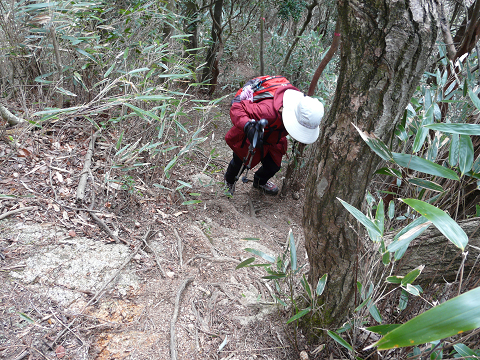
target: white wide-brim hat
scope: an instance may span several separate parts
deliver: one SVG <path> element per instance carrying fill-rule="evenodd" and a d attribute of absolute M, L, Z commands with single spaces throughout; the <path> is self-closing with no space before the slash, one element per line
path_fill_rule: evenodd
<path fill-rule="evenodd" d="M 316 141 L 319 135 L 319 126 L 324 114 L 324 108 L 322 103 L 317 99 L 307 96 L 300 92 L 292 89 L 289 89 L 284 92 L 282 119 L 287 132 L 296 140 L 305 144 L 311 144 Z"/>

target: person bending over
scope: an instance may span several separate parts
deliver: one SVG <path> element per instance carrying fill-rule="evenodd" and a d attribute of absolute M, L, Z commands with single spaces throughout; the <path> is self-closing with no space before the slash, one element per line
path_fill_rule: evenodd
<path fill-rule="evenodd" d="M 280 169 L 282 157 L 287 151 L 287 142 L 286 135 L 290 135 L 294 140 L 306 144 L 310 144 L 316 141 L 319 135 L 319 126 L 324 114 L 324 107 L 320 101 L 305 95 L 295 87 L 288 83 L 275 90 L 272 97 L 257 102 L 253 102 L 253 92 L 251 87 L 246 85 L 242 91 L 237 102 L 234 101 L 230 109 L 230 116 L 233 126 L 227 133 L 225 137 L 226 142 L 233 151 L 233 157 L 229 164 L 224 177 L 226 188 L 229 195 L 233 195 L 238 174 L 249 152 L 249 146 L 253 139 L 256 129 L 256 122 L 265 118 L 269 123 L 264 129 L 263 138 L 261 138 L 252 159 L 251 169 L 261 162 L 261 166 L 254 175 L 253 187 L 260 190 L 269 195 L 276 195 L 280 189 L 270 180 Z"/>

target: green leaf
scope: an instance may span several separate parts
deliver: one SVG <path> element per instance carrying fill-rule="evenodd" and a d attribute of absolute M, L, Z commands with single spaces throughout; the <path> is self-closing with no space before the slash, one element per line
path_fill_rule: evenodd
<path fill-rule="evenodd" d="M 316 294 L 319 296 L 321 296 L 323 293 L 325 289 L 326 284 L 328 276 L 328 274 L 324 274 L 319 280 L 317 284 L 316 290 Z"/>
<path fill-rule="evenodd" d="M 413 155 L 398 153 L 392 153 L 394 161 L 399 165 L 410 169 L 418 171 L 435 176 L 438 176 L 454 180 L 459 180 L 458 174 L 454 171 L 437 164 L 430 161 L 417 156 Z"/>
<path fill-rule="evenodd" d="M 55 90 L 58 91 L 58 92 L 68 96 L 76 97 L 77 95 L 74 93 L 61 87 L 56 87 Z"/>
<path fill-rule="evenodd" d="M 425 312 L 414 318 L 390 332 L 377 342 L 367 348 L 377 346 L 379 350 L 389 349 L 399 347 L 412 346 L 446 338 L 455 335 L 480 327 L 480 307 L 477 302 L 480 296 L 480 286 L 470 291 L 447 301 Z"/>
<path fill-rule="evenodd" d="M 274 299 L 278 302 L 285 307 L 288 305 L 284 302 L 284 301 L 277 297 L 278 296 L 273 295 Z"/>
<path fill-rule="evenodd" d="M 262 251 L 250 248 L 243 249 L 249 252 L 262 258 L 267 261 L 271 263 L 275 263 L 275 259 L 274 257 L 263 252 Z"/>
<path fill-rule="evenodd" d="M 388 265 L 389 264 L 391 259 L 390 256 L 390 252 L 386 251 L 385 253 L 384 251 L 382 258 L 382 262 L 384 265 Z"/>
<path fill-rule="evenodd" d="M 463 357 L 468 357 L 479 358 L 477 354 L 475 352 L 465 345 L 460 343 L 461 344 L 457 344 L 453 345 L 454 348 L 457 353 Z"/>
<path fill-rule="evenodd" d="M 380 231 L 382 237 L 384 232 L 385 213 L 383 199 L 380 199 L 379 203 L 378 203 L 375 216 L 376 224 Z"/>
<path fill-rule="evenodd" d="M 338 199 L 344 207 L 361 223 L 370 231 L 379 236 L 381 236 L 381 233 L 379 228 L 369 219 L 361 212 L 354 207 L 342 200 L 337 197 L 337 201 Z"/>
<path fill-rule="evenodd" d="M 116 64 L 114 62 L 109 68 L 106 73 L 105 73 L 103 77 L 105 78 L 108 77 L 113 70 Z"/>
<path fill-rule="evenodd" d="M 459 148 L 459 168 L 462 176 L 472 168 L 474 157 L 474 153 L 473 144 L 471 139 L 469 135 L 460 135 Z"/>
<path fill-rule="evenodd" d="M 181 204 L 183 205 L 190 205 L 199 203 L 203 202 L 200 200 L 188 200 L 190 201 L 186 201 Z"/>
<path fill-rule="evenodd" d="M 401 200 L 414 209 L 434 224 L 441 233 L 446 237 L 455 245 L 463 251 L 468 242 L 468 238 L 464 231 L 448 214 L 434 206 L 420 200 L 414 199 L 406 199 Z"/>
<path fill-rule="evenodd" d="M 404 290 L 402 288 L 402 290 L 399 301 L 398 309 L 401 311 L 405 310 L 408 304 L 408 293 Z"/>
<path fill-rule="evenodd" d="M 408 182 L 416 186 L 418 186 L 422 188 L 427 189 L 438 192 L 444 192 L 444 190 L 442 186 L 434 182 L 428 180 L 416 178 L 411 178 L 413 179 L 407 179 Z"/>
<path fill-rule="evenodd" d="M 157 115 L 150 111 L 144 110 L 133 105 L 128 103 L 124 103 L 124 105 L 130 108 L 139 116 L 147 120 L 150 118 L 160 121 L 160 119 Z"/>
<path fill-rule="evenodd" d="M 170 96 L 160 95 L 144 95 L 140 96 L 136 96 L 135 99 L 139 100 L 152 101 L 161 101 L 173 99 L 174 98 Z"/>
<path fill-rule="evenodd" d="M 358 127 L 353 124 L 352 124 L 358 132 L 362 138 L 371 149 L 384 160 L 389 161 L 392 159 L 392 154 L 388 148 L 380 139 L 376 138 L 373 134 L 369 134 L 360 130 Z"/>
<path fill-rule="evenodd" d="M 419 296 L 420 294 L 419 290 L 414 286 L 411 284 L 407 284 L 405 288 L 404 286 L 404 290 L 405 290 L 409 293 L 415 296 Z"/>
<path fill-rule="evenodd" d="M 457 134 L 452 134 L 451 139 L 449 151 L 449 155 L 448 162 L 451 167 L 455 167 L 458 163 L 459 153 L 459 135 Z"/>
<path fill-rule="evenodd" d="M 311 307 L 306 307 L 308 308 L 304 309 L 293 316 L 285 323 L 288 324 L 300 318 L 305 315 L 309 312 L 311 311 Z"/>
<path fill-rule="evenodd" d="M 452 134 L 469 135 L 480 135 L 480 124 L 453 123 L 437 123 L 433 124 L 429 124 L 424 127 L 434 130 L 440 131 L 444 133 Z"/>
<path fill-rule="evenodd" d="M 262 277 L 263 279 L 272 280 L 284 278 L 288 275 L 285 274 L 280 274 L 276 275 L 269 275 Z"/>
<path fill-rule="evenodd" d="M 389 167 L 385 167 L 375 171 L 375 174 L 382 174 L 384 175 L 396 177 L 401 179 L 402 177 L 402 176 L 401 172 L 395 169 L 387 168 Z"/>
<path fill-rule="evenodd" d="M 81 54 L 87 57 L 96 63 L 97 63 L 97 61 L 94 56 L 83 50 L 84 49 L 77 48 L 76 50 Z"/>
<path fill-rule="evenodd" d="M 392 200 L 389 202 L 388 209 L 388 216 L 391 221 L 394 218 L 395 214 L 395 205 L 394 200 Z"/>
<path fill-rule="evenodd" d="M 180 180 L 175 180 L 182 185 L 182 189 L 184 187 L 192 188 L 192 185 L 191 184 Z"/>
<path fill-rule="evenodd" d="M 294 238 L 292 230 L 290 229 L 288 237 L 289 239 L 290 252 L 291 262 L 291 267 L 294 272 L 297 268 L 297 262 L 296 247 Z"/>
<path fill-rule="evenodd" d="M 312 299 L 312 295 L 310 286 L 304 274 L 303 274 L 302 278 L 301 283 L 307 293 L 309 298 Z"/>
<path fill-rule="evenodd" d="M 417 131 L 417 132 L 412 149 L 412 152 L 416 153 L 417 152 L 421 149 L 425 141 L 426 137 L 428 134 L 428 129 L 423 126 L 425 125 L 432 124 L 434 120 L 433 119 L 433 110 L 434 110 L 433 106 L 429 106 L 427 111 L 425 115 L 422 120 L 421 126 Z"/>
<path fill-rule="evenodd" d="M 378 309 L 373 303 L 368 307 L 369 312 L 372 316 L 378 323 L 382 323 L 382 318 Z"/>
<path fill-rule="evenodd" d="M 328 330 L 327 333 L 331 338 L 341 345 L 348 349 L 348 350 L 353 351 L 353 347 L 338 334 L 335 332 Z"/>
<path fill-rule="evenodd" d="M 405 228 L 402 231 L 408 228 L 408 230 L 398 237 L 398 239 L 388 246 L 387 250 L 391 252 L 395 252 L 395 260 L 399 260 L 402 257 L 411 241 L 412 241 L 417 237 L 421 235 L 432 223 L 424 218 L 423 216 L 416 220 L 420 220 L 416 226 L 412 226 L 415 222 L 415 221 L 410 224 Z"/>
<path fill-rule="evenodd" d="M 253 257 L 249 258 L 245 260 L 238 265 L 237 264 L 236 270 L 247 266 L 255 261 L 255 259 L 256 258 Z"/>
<path fill-rule="evenodd" d="M 384 325 L 380 325 L 369 327 L 366 328 L 366 330 L 382 335 L 386 335 L 387 334 L 393 330 L 402 325 L 400 324 L 386 324 Z"/>
<path fill-rule="evenodd" d="M 473 103 L 478 110 L 480 110 L 480 100 L 477 94 L 476 94 L 470 89 L 468 89 L 468 94 Z"/>
<path fill-rule="evenodd" d="M 240 240 L 251 241 L 258 241 L 261 239 L 257 238 L 243 238 Z"/>
<path fill-rule="evenodd" d="M 424 268 L 424 266 L 422 265 L 418 267 L 410 272 L 402 278 L 401 283 L 403 286 L 407 286 L 407 284 L 411 284 L 420 274 Z"/>
<path fill-rule="evenodd" d="M 25 320 L 29 323 L 35 323 L 35 321 L 27 315 L 21 312 L 18 313 L 20 317 L 24 320 Z"/>
<path fill-rule="evenodd" d="M 126 75 L 130 75 L 141 72 L 149 71 L 150 69 L 146 67 L 141 68 L 132 70 L 127 73 L 126 74 Z"/>
<path fill-rule="evenodd" d="M 401 284 L 403 277 L 404 276 L 389 276 L 386 278 L 386 282 L 396 284 Z"/>

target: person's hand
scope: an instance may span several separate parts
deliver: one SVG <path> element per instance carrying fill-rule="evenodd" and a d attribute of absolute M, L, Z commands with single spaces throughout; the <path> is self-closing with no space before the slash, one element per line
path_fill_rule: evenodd
<path fill-rule="evenodd" d="M 253 144 L 254 137 L 256 132 L 257 132 L 257 124 L 255 120 L 251 120 L 251 121 L 245 124 L 244 131 L 247 137 L 251 144 Z M 260 134 L 258 134 L 256 147 L 260 147 L 262 144 L 262 140 Z"/>

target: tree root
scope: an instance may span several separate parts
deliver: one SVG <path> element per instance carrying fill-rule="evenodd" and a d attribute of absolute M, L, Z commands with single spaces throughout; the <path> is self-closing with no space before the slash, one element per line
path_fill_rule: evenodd
<path fill-rule="evenodd" d="M 170 327 L 170 348 L 171 360 L 177 360 L 176 342 L 175 335 L 175 324 L 178 316 L 180 304 L 180 299 L 183 292 L 189 283 L 190 283 L 195 279 L 191 278 L 187 278 L 180 286 L 178 289 L 175 304 L 174 312 L 171 320 Z"/>

